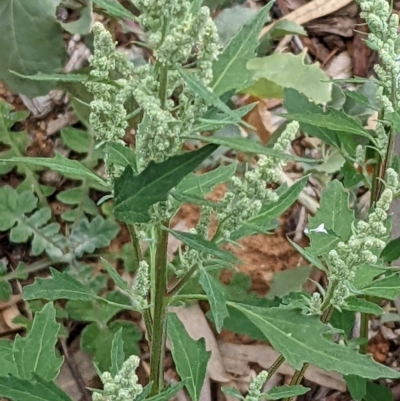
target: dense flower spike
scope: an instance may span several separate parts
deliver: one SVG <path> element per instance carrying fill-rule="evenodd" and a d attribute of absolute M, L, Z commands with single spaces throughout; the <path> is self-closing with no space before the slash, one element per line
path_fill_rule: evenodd
<path fill-rule="evenodd" d="M 123 364 L 120 371 L 116 374 L 114 378 L 112 376 L 109 372 L 104 372 L 101 376 L 101 380 L 103 384 L 103 392 L 94 392 L 92 396 L 94 401 L 130 401 L 135 399 L 143 392 L 143 387 L 138 382 L 138 378 L 135 372 L 138 366 L 139 366 L 140 358 L 132 354 Z"/>

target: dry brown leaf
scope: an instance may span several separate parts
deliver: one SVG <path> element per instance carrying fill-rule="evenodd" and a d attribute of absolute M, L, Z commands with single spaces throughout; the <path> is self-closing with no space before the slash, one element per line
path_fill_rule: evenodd
<path fill-rule="evenodd" d="M 280 354 L 269 346 L 261 344 L 253 345 L 232 344 L 219 341 L 218 344 L 224 365 L 228 372 L 240 375 L 248 375 L 250 371 L 248 363 L 257 363 L 264 369 L 269 369 Z M 342 376 L 335 372 L 327 372 L 317 367 L 310 365 L 305 374 L 306 379 L 318 384 L 318 385 L 342 391 L 346 391 L 346 386 Z M 279 373 L 290 376 L 294 374 L 294 369 L 284 362 L 278 370 Z"/>
<path fill-rule="evenodd" d="M 301 25 L 314 20 L 330 14 L 349 4 L 353 0 L 313 0 L 290 13 L 284 16 L 283 18 Z M 272 23 L 262 29 L 260 36 L 263 36 L 270 30 L 274 23 Z"/>
<path fill-rule="evenodd" d="M 188 307 L 176 307 L 170 308 L 170 311 L 176 313 L 176 314 L 184 326 L 188 334 L 192 339 L 197 340 L 201 338 L 205 338 L 206 350 L 211 352 L 210 360 L 209 360 L 207 368 L 207 373 L 212 380 L 223 383 L 229 382 L 232 378 L 226 372 L 218 347 L 217 342 L 202 311 L 197 303 L 191 305 Z"/>
<path fill-rule="evenodd" d="M 352 77 L 352 63 L 351 58 L 348 52 L 345 51 L 332 58 L 332 59 L 328 64 L 328 66 L 325 71 L 330 78 L 339 79 L 346 79 Z"/>
<path fill-rule="evenodd" d="M 13 305 L 7 308 L 2 311 L 2 317 L 4 321 L 11 330 L 16 330 L 24 326 L 20 325 L 22 324 L 17 324 L 13 323 L 14 318 L 15 318 L 20 315 L 20 312 L 16 304 Z"/>
<path fill-rule="evenodd" d="M 68 394 L 71 399 L 76 401 L 81 400 L 83 395 L 80 390 L 75 381 L 72 375 L 68 365 L 65 361 L 61 368 L 60 373 L 55 381 L 58 386 L 65 392 Z M 79 350 L 72 354 L 70 358 L 74 358 L 75 365 L 79 371 L 75 373 L 81 376 L 85 384 L 89 385 L 97 375 L 93 367 L 93 364 L 90 358 L 85 354 Z"/>

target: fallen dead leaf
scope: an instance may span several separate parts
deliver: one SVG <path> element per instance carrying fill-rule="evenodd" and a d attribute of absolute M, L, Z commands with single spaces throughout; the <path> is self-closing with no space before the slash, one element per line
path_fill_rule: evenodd
<path fill-rule="evenodd" d="M 249 363 L 257 363 L 264 369 L 269 369 L 279 355 L 279 353 L 267 345 L 260 344 L 252 345 L 233 344 L 219 341 L 218 345 L 226 370 L 230 373 L 242 376 L 248 375 L 250 371 Z M 310 365 L 305 374 L 306 379 L 325 387 L 342 391 L 346 391 L 346 386 L 342 376 L 335 372 L 328 372 L 314 366 Z M 294 374 L 294 369 L 284 362 L 278 370 L 278 373 L 291 376 Z"/>

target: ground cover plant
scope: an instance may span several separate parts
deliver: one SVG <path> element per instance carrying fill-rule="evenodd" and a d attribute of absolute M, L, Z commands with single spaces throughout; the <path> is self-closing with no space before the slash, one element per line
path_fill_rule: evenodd
<path fill-rule="evenodd" d="M 1 299 L 9 299 L 12 280 L 26 280 L 29 273 L 48 267 L 51 276 L 24 283 L 21 298 L 27 303 L 32 319 L 21 318 L 27 332 L 12 339 L 0 339 L 0 395 L 14 401 L 71 399 L 54 383 L 63 362 L 56 344 L 68 335 L 60 323 L 67 318 L 87 323 L 81 334 L 81 347 L 91 355 L 103 388 L 91 389 L 93 400 L 168 400 L 184 387 L 192 401 L 199 400 L 210 356 L 203 339 L 193 341 L 173 308 L 203 300 L 209 303 L 208 319 L 218 333 L 225 329 L 258 340 L 268 341 L 279 354 L 275 362 L 252 379 L 246 395 L 228 386 L 222 390 L 230 397 L 247 400 L 291 400 L 309 391 L 302 383 L 309 364 L 343 375 L 353 400 L 370 400 L 371 394 L 390 401 L 386 385 L 400 377 L 400 372 L 374 361 L 366 352 L 369 317 L 383 315 L 381 300 L 393 300 L 400 295 L 400 276 L 391 263 L 400 257 L 399 239 L 390 240 L 391 227 L 390 204 L 399 193 L 398 158 L 393 156 L 394 137 L 399 128 L 398 18 L 386 0 L 360 1 L 361 16 L 371 31 L 364 39 L 379 56 L 375 80 L 356 79 L 351 82 L 374 87 L 373 99 L 341 86 L 342 82 L 329 82 L 316 65 L 306 65 L 303 54 L 268 53 L 275 38 L 289 32 L 302 34 L 301 27 L 289 24 L 272 28 L 260 45 L 259 36 L 273 4 L 265 5 L 221 46 L 216 26 L 202 1 L 133 0 L 127 8 L 114 1 L 85 1 L 71 4 L 77 19 L 60 23 L 55 17 L 59 2 L 51 0 L 40 2 L 0 3 L 1 31 L 19 24 L 12 41 L 1 39 L 1 47 L 8 54 L 0 63 L 0 77 L 11 90 L 33 98 L 57 87 L 69 92 L 73 108 L 87 130 L 68 128 L 61 132 L 62 143 L 80 157 L 69 158 L 58 152 L 52 157 L 26 157 L 27 133 L 11 131 L 27 114 L 0 102 L 0 172 L 4 175 L 15 170 L 22 178 L 20 185 L 0 187 L 0 230 L 11 244 L 28 244 L 32 264 L 19 263 L 12 272 L 3 267 L 0 290 Z M 310 178 L 334 154 L 343 161 L 338 175 L 330 177 L 322 193 L 318 210 L 309 218 L 307 232 L 310 245 L 303 247 L 288 239 L 308 264 L 325 273 L 326 287 L 317 282 L 313 295 L 299 289 L 298 281 L 269 299 L 253 297 L 222 284 L 218 278 L 222 269 L 232 269 L 241 262 L 228 248 L 245 236 L 273 231 L 279 218 L 298 198 Z M 284 99 L 284 121 L 273 141 L 264 145 L 249 138 L 220 135 L 222 128 L 236 126 L 253 129 L 243 118 L 255 107 L 255 102 L 233 109 L 232 98 L 240 94 Z M 137 64 L 117 49 L 107 23 L 93 22 L 92 7 L 97 7 L 107 18 L 137 24 L 142 35 L 140 46 L 147 48 L 151 57 Z M 63 30 L 88 36 L 93 50 L 88 66 L 75 73 L 59 73 L 64 55 Z M 138 341 L 142 335 L 134 324 L 113 318 L 121 312 L 141 314 L 150 356 L 148 385 L 142 386 L 135 372 L 140 364 Z M 328 156 L 321 160 L 291 155 L 287 151 L 300 132 L 323 141 Z M 185 231 L 174 228 L 170 223 L 183 204 L 196 204 L 201 212 L 196 227 Z M 291 185 L 279 185 L 282 165 L 294 160 L 308 167 L 308 173 Z M 43 168 L 79 184 L 57 192 L 38 178 Z M 264 387 L 285 361 L 296 370 L 290 383 L 263 391 Z M 165 385 L 164 364 L 167 337 L 179 382 Z M 359 188 L 369 189 L 371 202 L 365 217 L 354 211 L 354 195 Z M 119 255 L 101 252 L 126 227 L 130 240 Z M 365 114 L 347 112 L 349 100 L 364 110 L 377 111 L 375 128 L 365 128 Z M 50 195 L 70 207 L 56 218 L 48 204 Z M 182 243 L 174 259 L 168 257 L 168 240 L 171 235 Z M 226 184 L 226 192 L 216 201 L 207 196 L 216 185 Z M 356 312 L 361 314 L 359 338 L 351 337 Z M 221 157 L 227 148 L 244 156 L 237 160 Z M 102 273 L 96 275 L 90 260 L 101 261 Z M 213 158 L 219 160 L 215 169 L 201 170 Z M 126 275 L 121 275 L 114 261 L 123 261 Z M 131 144 L 125 139 L 128 130 L 136 132 Z M 32 26 L 32 15 L 42 22 Z"/>

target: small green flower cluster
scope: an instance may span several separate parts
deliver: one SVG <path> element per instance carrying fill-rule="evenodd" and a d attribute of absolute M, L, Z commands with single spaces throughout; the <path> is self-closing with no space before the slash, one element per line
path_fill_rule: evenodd
<path fill-rule="evenodd" d="M 263 397 L 262 390 L 263 386 L 266 381 L 268 377 L 268 372 L 266 371 L 261 371 L 251 382 L 250 384 L 248 393 L 244 399 L 244 401 L 259 401 L 261 397 L 262 395 Z"/>
<path fill-rule="evenodd" d="M 337 307 L 344 305 L 346 298 L 350 295 L 353 290 L 351 283 L 354 278 L 356 269 L 359 266 L 366 263 L 373 264 L 377 262 L 379 253 L 386 245 L 387 234 L 388 229 L 385 224 L 388 217 L 387 213 L 389 209 L 394 195 L 398 189 L 398 179 L 397 174 L 391 167 L 386 174 L 386 186 L 380 198 L 376 204 L 375 210 L 369 214 L 367 222 L 362 220 L 353 225 L 351 238 L 346 242 L 339 242 L 336 248 L 330 251 L 328 255 L 329 281 L 334 286 L 335 290 L 330 301 L 331 304 Z"/>
<path fill-rule="evenodd" d="M 183 134 L 191 133 L 196 119 L 205 113 L 207 106 L 203 100 L 187 87 L 176 68 L 188 62 L 195 65 L 195 74 L 206 87 L 212 82 L 212 63 L 218 57 L 219 49 L 217 30 L 211 18 L 207 7 L 197 7 L 189 0 L 158 1 L 136 0 L 132 2 L 141 10 L 140 20 L 144 27 L 149 30 L 151 44 L 156 61 L 155 65 L 148 64 L 134 68 L 123 54 L 117 51 L 110 35 L 99 22 L 94 25 L 94 52 L 89 61 L 93 69 L 90 74 L 94 79 L 85 84 L 95 97 L 91 104 L 90 124 L 100 144 L 112 141 L 122 141 L 127 125 L 126 99 L 133 96 L 143 117 L 136 133 L 136 150 L 138 167 L 141 172 L 150 161 L 161 162 L 180 151 L 183 143 Z M 120 174 L 120 170 L 106 160 L 106 171 L 111 180 Z"/>
<path fill-rule="evenodd" d="M 396 44 L 398 37 L 397 29 L 399 22 L 398 15 L 391 12 L 391 7 L 389 2 L 385 0 L 359 0 L 361 11 L 360 16 L 365 20 L 370 30 L 368 37 L 368 43 L 370 47 L 378 53 L 380 60 L 380 65 L 375 65 L 375 71 L 384 88 L 386 89 L 388 93 L 392 93 L 393 85 L 400 73 L 400 65 L 396 62 L 397 54 Z M 392 101 L 388 98 L 386 94 L 382 94 L 381 99 L 386 111 L 390 113 L 394 111 Z M 396 93 L 396 106 L 399 107 L 400 93 Z"/>
<path fill-rule="evenodd" d="M 148 306 L 147 297 L 150 287 L 149 269 L 149 265 L 147 261 L 144 260 L 140 261 L 135 279 L 135 282 L 131 290 L 130 299 L 135 303 L 139 310 L 145 310 Z"/>
<path fill-rule="evenodd" d="M 103 391 L 94 391 L 92 397 L 93 401 L 132 401 L 142 393 L 143 387 L 138 382 L 138 378 L 135 371 L 139 365 L 140 360 L 137 356 L 131 355 L 123 364 L 120 371 L 116 374 L 114 378 L 112 376 L 109 372 L 104 372 L 100 377 L 103 384 Z"/>
<path fill-rule="evenodd" d="M 261 156 L 254 170 L 246 172 L 242 180 L 236 176 L 233 176 L 230 181 L 231 187 L 225 194 L 221 202 L 222 203 L 221 212 L 217 212 L 218 221 L 223 223 L 223 234 L 224 238 L 229 239 L 230 234 L 246 221 L 255 216 L 260 212 L 262 205 L 268 202 L 278 202 L 278 196 L 273 190 L 265 188 L 268 183 L 277 182 L 279 178 L 279 169 L 283 161 L 275 157 L 265 156 Z M 289 124 L 272 149 L 282 152 L 286 152 L 296 135 L 299 128 L 298 122 L 294 121 Z"/>

